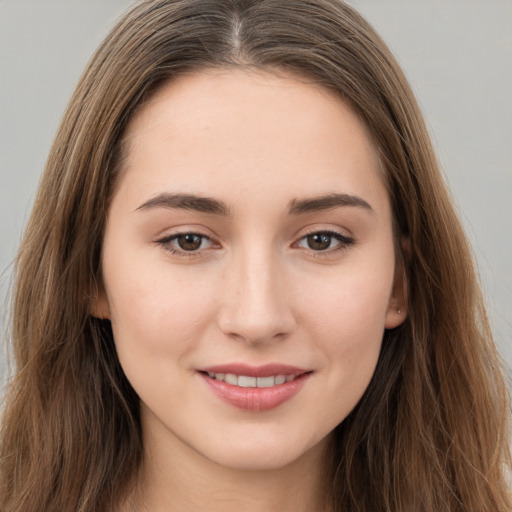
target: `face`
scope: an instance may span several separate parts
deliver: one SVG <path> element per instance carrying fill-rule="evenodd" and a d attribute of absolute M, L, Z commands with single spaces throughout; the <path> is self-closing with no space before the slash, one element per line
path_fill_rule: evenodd
<path fill-rule="evenodd" d="M 126 135 L 127 158 L 108 213 L 102 259 L 103 289 L 93 306 L 93 314 L 111 319 L 118 355 L 125 374 L 140 397 L 143 431 L 147 443 L 189 450 L 197 457 L 233 468 L 275 468 L 288 464 L 324 447 L 333 429 L 347 416 L 361 398 L 374 372 L 385 328 L 394 328 L 404 320 L 405 310 L 401 272 L 396 269 L 390 205 L 376 149 L 362 122 L 340 98 L 324 88 L 290 76 L 215 70 L 180 77 L 163 87 L 130 123 Z"/>

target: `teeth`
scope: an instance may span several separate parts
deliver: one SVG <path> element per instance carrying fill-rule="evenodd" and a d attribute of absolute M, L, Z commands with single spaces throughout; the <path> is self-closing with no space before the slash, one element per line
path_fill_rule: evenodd
<path fill-rule="evenodd" d="M 257 387 L 271 387 L 277 384 L 278 384 L 275 377 L 271 376 L 269 377 L 258 377 L 257 380 Z"/>
<path fill-rule="evenodd" d="M 227 384 L 234 385 L 241 387 L 253 387 L 264 388 L 271 387 L 293 381 L 296 376 L 294 375 L 280 375 L 264 377 L 256 377 L 231 374 L 218 373 L 208 372 L 208 376 L 213 379 L 226 382 Z"/>
<path fill-rule="evenodd" d="M 225 374 L 225 382 L 232 385 L 238 385 L 238 378 L 236 375 L 232 374 Z M 214 378 L 216 378 L 215 376 Z"/>
<path fill-rule="evenodd" d="M 275 379 L 275 383 L 276 385 L 285 383 L 286 379 L 287 378 L 283 375 L 277 375 Z M 292 379 L 293 381 L 293 376 L 288 376 L 288 378 L 292 377 L 291 381 Z"/>
<path fill-rule="evenodd" d="M 257 381 L 256 377 L 240 376 L 238 378 L 238 386 L 243 387 L 256 387 L 256 381 Z"/>

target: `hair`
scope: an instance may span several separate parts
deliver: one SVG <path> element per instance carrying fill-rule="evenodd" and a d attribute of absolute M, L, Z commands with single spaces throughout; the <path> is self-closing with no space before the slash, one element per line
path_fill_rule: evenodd
<path fill-rule="evenodd" d="M 148 0 L 137 3 L 121 18 L 94 55 L 75 90 L 53 144 L 31 216 L 16 260 L 11 333 L 16 369 L 6 396 L 0 439 L 0 511 L 5 512 L 67 511 L 98 512 L 116 509 L 137 478 L 143 452 L 138 397 L 124 375 L 117 358 L 110 323 L 90 316 L 91 302 L 101 282 L 100 257 L 107 211 L 122 164 L 124 130 L 132 117 L 162 85 L 177 76 L 211 68 L 259 70 L 302 76 L 339 93 L 366 124 L 379 151 L 391 202 L 398 250 L 408 281 L 408 318 L 401 326 L 385 332 L 376 372 L 360 403 L 336 429 L 332 481 L 328 483 L 330 510 L 368 512 L 511 511 L 506 475 L 510 464 L 507 440 L 509 404 L 501 363 L 494 347 L 475 272 L 470 249 L 445 186 L 422 116 L 406 79 L 384 42 L 357 12 L 340 0 Z"/>

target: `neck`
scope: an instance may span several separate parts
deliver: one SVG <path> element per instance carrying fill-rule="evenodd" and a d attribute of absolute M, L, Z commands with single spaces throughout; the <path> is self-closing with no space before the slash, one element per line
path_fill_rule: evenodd
<path fill-rule="evenodd" d="M 329 510 L 328 487 L 325 482 L 331 482 L 329 465 L 332 442 L 331 438 L 324 439 L 321 443 L 298 459 L 282 467 L 267 469 L 242 469 L 222 466 L 204 457 L 182 442 L 172 442 L 163 447 L 161 442 L 157 442 L 149 436 L 145 436 L 145 452 L 137 489 L 128 501 L 132 505 L 122 508 L 127 511 L 136 510 L 147 512 L 190 512 L 200 510 L 212 512 L 267 512 L 274 509 L 283 512 L 325 512 Z"/>

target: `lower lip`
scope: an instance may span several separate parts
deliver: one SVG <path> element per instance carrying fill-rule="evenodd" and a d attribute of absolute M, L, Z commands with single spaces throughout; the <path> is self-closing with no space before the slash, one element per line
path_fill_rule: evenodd
<path fill-rule="evenodd" d="M 211 378 L 207 375 L 200 373 L 201 376 L 213 392 L 225 402 L 234 406 L 240 409 L 251 411 L 266 411 L 277 407 L 283 403 L 289 400 L 299 392 L 305 384 L 311 373 L 303 374 L 293 380 L 293 381 L 270 387 L 264 388 L 250 387 L 246 388 L 238 386 L 231 385 L 221 381 Z"/>

